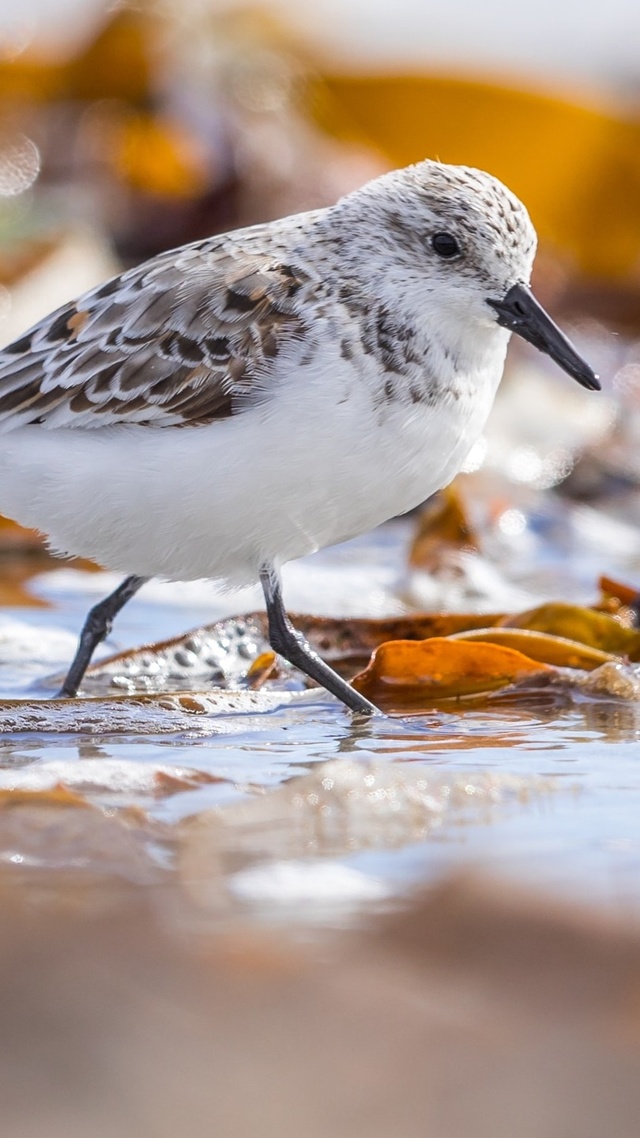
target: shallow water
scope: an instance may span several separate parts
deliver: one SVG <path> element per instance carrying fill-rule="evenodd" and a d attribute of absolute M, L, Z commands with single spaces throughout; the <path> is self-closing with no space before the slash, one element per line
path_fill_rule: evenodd
<path fill-rule="evenodd" d="M 172 874 L 185 856 L 191 868 L 181 873 L 200 910 L 215 917 L 230 907 L 269 922 L 341 923 L 462 866 L 482 867 L 607 905 L 640 907 L 640 704 L 541 692 L 517 703 L 505 695 L 486 708 L 440 710 L 409 718 L 387 718 L 359 724 L 322 692 L 250 692 L 241 714 L 204 707 L 198 715 L 151 704 L 131 710 L 126 702 L 91 700 L 88 722 L 41 703 L 39 723 L 0 736 L 0 788 L 31 791 L 63 784 L 111 817 L 125 815 L 127 807 L 142 807 L 147 828 L 141 842 L 148 871 Z M 28 587 L 51 608 L 1 610 L 0 698 L 34 701 L 50 695 L 49 676 L 65 668 L 85 609 L 112 586 L 112 577 L 63 569 L 35 577 Z M 292 566 L 285 583 L 290 608 L 347 614 L 400 612 L 407 589 L 401 575 L 408 527 L 396 523 L 375 535 Z M 121 613 L 109 650 L 157 640 L 232 612 L 256 608 L 256 594 L 221 598 L 208 583 L 185 586 L 151 585 Z M 4 864 L 47 866 L 47 844 L 23 850 L 13 833 L 0 852 Z M 72 852 L 52 853 L 51 862 L 96 870 L 95 852 L 76 843 Z M 128 872 L 126 856 L 108 870 L 139 880 L 138 862 Z M 352 781 L 340 789 L 341 772 Z"/>

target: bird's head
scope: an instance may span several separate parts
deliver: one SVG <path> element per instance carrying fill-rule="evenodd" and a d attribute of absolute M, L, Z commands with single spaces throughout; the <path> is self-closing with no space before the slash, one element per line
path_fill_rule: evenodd
<path fill-rule="evenodd" d="M 499 328 L 514 332 L 551 357 L 564 370 L 586 388 L 599 390 L 599 379 L 531 293 L 529 283 L 537 243 L 536 234 L 524 205 L 500 181 L 481 170 L 426 161 L 382 176 L 338 203 L 354 233 L 358 214 L 365 219 L 369 251 L 358 246 L 362 243 L 362 226 L 354 242 L 364 270 L 378 280 L 380 290 L 389 289 L 412 306 L 415 315 L 428 310 L 430 320 L 453 344 L 457 338 L 482 342 L 483 334 Z"/>

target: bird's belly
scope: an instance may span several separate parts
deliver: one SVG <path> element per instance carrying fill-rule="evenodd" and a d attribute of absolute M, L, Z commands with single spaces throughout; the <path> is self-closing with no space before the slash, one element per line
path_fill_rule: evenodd
<path fill-rule="evenodd" d="M 367 446 L 351 456 L 352 469 L 346 474 L 328 469 L 315 507 L 321 530 L 323 520 L 327 528 L 319 536 L 319 546 L 357 535 L 415 507 L 451 480 L 459 470 L 484 426 L 484 418 L 462 413 L 460 408 L 444 407 L 436 411 L 430 407 L 397 409 L 389 412 L 382 428 L 372 433 Z"/>
<path fill-rule="evenodd" d="M 261 562 L 272 561 L 279 564 L 362 532 L 416 505 L 456 474 L 485 419 L 458 406 L 373 408 L 365 401 L 345 412 L 331 406 L 308 409 L 279 407 L 252 408 L 224 421 L 193 429 L 125 427 L 88 431 L 25 427 L 2 436 L 0 448 L 0 511 L 48 534 L 55 549 L 94 558 L 104 566 L 128 573 L 182 579 L 215 577 L 238 583 L 254 579 Z"/>

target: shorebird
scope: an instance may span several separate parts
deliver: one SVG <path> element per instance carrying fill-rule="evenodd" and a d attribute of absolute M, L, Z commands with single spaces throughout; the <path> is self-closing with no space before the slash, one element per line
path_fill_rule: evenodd
<path fill-rule="evenodd" d="M 0 353 L 0 511 L 47 534 L 56 552 L 91 557 L 127 579 L 88 615 L 61 694 L 75 696 L 95 648 L 109 632 L 115 615 L 148 578 L 214 578 L 233 586 L 261 579 L 272 648 L 358 713 L 377 710 L 323 662 L 289 623 L 282 597 L 279 571 L 284 562 L 356 535 L 414 507 L 453 478 L 485 425 L 503 370 L 510 333 L 515 332 L 549 355 L 586 389 L 599 389 L 597 377 L 531 294 L 529 283 L 537 239 L 525 207 L 506 187 L 486 172 L 427 161 L 376 178 L 332 206 L 203 240 L 160 255 L 59 308 Z"/>

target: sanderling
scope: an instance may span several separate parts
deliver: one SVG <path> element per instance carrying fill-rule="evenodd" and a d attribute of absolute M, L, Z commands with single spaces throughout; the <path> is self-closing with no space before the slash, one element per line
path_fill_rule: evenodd
<path fill-rule="evenodd" d="M 358 713 L 377 710 L 318 658 L 290 624 L 283 603 L 278 572 L 284 562 L 356 535 L 414 507 L 453 478 L 484 427 L 501 375 L 511 330 L 550 355 L 585 388 L 598 389 L 598 379 L 528 290 L 537 237 L 523 204 L 497 180 L 482 171 L 427 161 L 377 178 L 333 206 L 200 241 L 157 256 L 59 309 L 0 352 L 0 511 L 46 533 L 57 552 L 86 556 L 128 575 L 121 587 L 90 611 L 61 694 L 75 696 L 95 648 L 110 630 L 113 617 L 150 576 L 189 580 L 208 576 L 236 586 L 259 578 L 264 589 L 271 647 Z"/>

